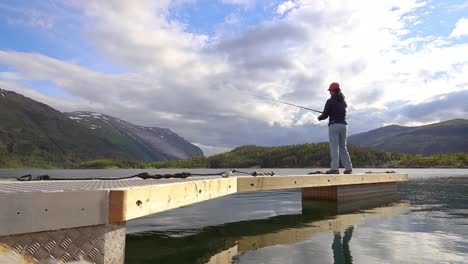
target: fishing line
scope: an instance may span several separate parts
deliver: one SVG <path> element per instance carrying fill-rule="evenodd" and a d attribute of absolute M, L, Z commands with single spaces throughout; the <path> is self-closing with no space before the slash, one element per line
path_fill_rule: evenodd
<path fill-rule="evenodd" d="M 311 111 L 322 114 L 324 112 L 320 111 L 306 107 L 290 103 L 274 99 L 262 96 L 252 94 L 248 94 L 259 99 L 269 100 L 272 101 L 288 105 L 300 108 Z"/>

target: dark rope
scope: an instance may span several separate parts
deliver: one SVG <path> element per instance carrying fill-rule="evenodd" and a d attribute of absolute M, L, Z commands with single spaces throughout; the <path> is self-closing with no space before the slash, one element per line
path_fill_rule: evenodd
<path fill-rule="evenodd" d="M 276 174 L 272 171 L 268 172 L 259 172 L 255 171 L 250 174 L 255 177 L 258 176 L 273 176 Z"/>
<path fill-rule="evenodd" d="M 68 178 L 52 177 L 48 175 L 41 175 L 33 178 L 30 174 L 22 176 L 15 178 L 19 181 L 36 181 L 57 180 L 57 181 L 64 180 L 104 180 L 102 181 L 109 180 L 119 180 L 135 178 L 148 179 L 159 179 L 166 178 L 164 179 L 173 178 L 186 178 L 192 175 L 191 173 L 187 172 L 178 173 L 172 174 L 157 174 L 151 175 L 146 172 L 140 173 L 135 175 L 122 177 L 115 177 L 111 178 L 107 177 L 101 177 L 79 178 Z"/>
<path fill-rule="evenodd" d="M 158 174 L 150 175 L 149 173 L 145 172 L 144 173 L 140 173 L 132 176 L 130 177 L 136 177 L 144 179 L 144 180 L 149 179 L 160 179 L 179 178 L 186 178 L 191 176 L 193 175 L 189 172 L 185 172 L 172 174 Z"/>
<path fill-rule="evenodd" d="M 364 173 L 366 174 L 385 174 L 396 173 L 395 171 L 391 170 L 391 171 L 380 172 L 376 172 L 368 171 Z"/>
<path fill-rule="evenodd" d="M 236 173 L 242 174 L 249 175 L 253 176 L 252 173 L 242 171 L 234 170 Z"/>
<path fill-rule="evenodd" d="M 317 174 L 327 174 L 324 172 L 320 171 L 316 171 L 314 172 L 309 172 L 308 175 Z"/>
<path fill-rule="evenodd" d="M 41 180 L 50 180 L 51 178 L 50 176 L 46 175 L 41 175 L 34 178 L 33 177 L 33 176 L 29 174 L 27 175 L 21 176 L 17 178 L 15 178 L 19 181 L 24 181 Z"/>
<path fill-rule="evenodd" d="M 251 172 L 247 172 L 235 170 L 233 172 L 239 173 L 242 174 L 254 176 L 254 177 L 259 176 L 272 176 L 276 175 L 276 173 L 272 171 L 268 172 L 261 172 L 257 171 Z"/>
<path fill-rule="evenodd" d="M 32 175 L 28 174 L 29 175 L 24 175 L 16 178 L 18 182 L 19 181 L 31 181 L 32 179 Z"/>
<path fill-rule="evenodd" d="M 236 170 L 229 170 L 225 171 L 216 173 L 196 173 L 184 172 L 172 174 L 154 174 L 152 175 L 146 172 L 141 173 L 130 176 L 109 178 L 110 177 L 99 177 L 77 178 L 68 178 L 52 177 L 48 175 L 42 175 L 34 177 L 30 174 L 25 175 L 15 178 L 19 181 L 43 181 L 54 180 L 58 181 L 65 180 L 104 180 L 102 181 L 111 180 L 121 180 L 134 178 L 149 179 L 160 179 L 179 178 L 184 179 L 193 176 L 220 176 L 224 178 L 227 178 L 234 175 L 235 173 L 253 176 L 255 177 L 260 176 L 273 176 L 277 174 L 272 171 L 268 172 L 264 172 L 258 171 L 248 172 Z M 380 172 L 376 172 L 368 171 L 364 174 L 384 174 L 397 173 L 392 170 L 390 171 Z M 325 172 L 319 171 L 309 172 L 308 175 L 317 174 L 325 174 Z"/>
<path fill-rule="evenodd" d="M 231 175 L 235 172 L 237 171 L 233 170 L 227 170 L 229 171 L 225 171 L 217 173 L 193 173 L 190 175 L 197 176 L 218 176 Z"/>
<path fill-rule="evenodd" d="M 250 173 L 234 170 L 230 170 L 217 173 L 194 173 L 186 172 L 171 174 L 154 174 L 152 175 L 146 172 L 141 173 L 130 176 L 109 178 L 110 177 L 100 177 L 78 178 L 68 178 L 52 177 L 48 175 L 42 175 L 34 177 L 30 174 L 25 175 L 15 178 L 19 181 L 37 181 L 58 180 L 56 181 L 65 180 L 121 180 L 134 178 L 149 179 L 159 179 L 180 178 L 184 179 L 193 176 L 220 176 L 224 178 L 230 177 L 236 173 L 245 174 L 253 176 L 274 176 L 275 174 L 273 171 L 269 172 L 259 172 L 255 171 Z"/>

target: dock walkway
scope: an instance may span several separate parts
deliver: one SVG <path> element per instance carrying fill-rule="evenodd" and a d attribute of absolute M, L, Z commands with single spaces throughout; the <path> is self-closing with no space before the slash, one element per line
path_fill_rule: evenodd
<path fill-rule="evenodd" d="M 41 232 L 54 232 L 54 230 L 87 230 L 93 227 L 100 228 L 102 237 L 110 232 L 117 233 L 120 240 L 125 236 L 125 221 L 231 194 L 242 192 L 301 188 L 304 200 L 326 200 L 345 201 L 372 198 L 397 192 L 397 183 L 408 179 L 408 175 L 395 173 L 376 173 L 374 174 L 326 175 L 258 176 L 241 176 L 224 178 L 217 176 L 190 177 L 183 179 L 151 179 L 105 180 L 91 180 L 31 181 L 27 182 L 7 181 L 0 181 L 0 243 L 4 241 L 12 241 L 12 237 Z M 106 261 L 104 249 L 101 249 L 103 256 L 97 263 L 120 263 L 120 261 Z M 25 250 L 22 245 L 19 250 Z"/>

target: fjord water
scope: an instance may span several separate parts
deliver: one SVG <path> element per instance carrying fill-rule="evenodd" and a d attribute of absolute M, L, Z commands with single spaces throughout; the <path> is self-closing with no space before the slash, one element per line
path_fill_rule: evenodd
<path fill-rule="evenodd" d="M 303 212 L 301 204 L 301 194 L 299 190 L 262 192 L 238 194 L 132 221 L 128 223 L 127 250 L 127 263 L 208 263 L 210 259 L 214 263 L 468 263 L 468 170 L 438 169 L 400 169 L 396 171 L 409 173 L 410 181 L 400 184 L 400 197 L 389 202 L 359 210 L 338 213 L 330 207 L 328 212 L 322 208 Z M 306 170 L 274 170 L 282 174 L 305 174 Z M 342 226 L 326 227 L 328 223 Z M 228 260 L 231 255 L 235 256 Z"/>
<path fill-rule="evenodd" d="M 134 220 L 127 222 L 126 263 L 325 263 L 468 263 L 468 169 L 396 169 L 397 172 L 408 173 L 411 180 L 399 184 L 399 196 L 379 201 L 362 201 L 356 205 L 339 209 L 335 203 L 313 203 L 303 209 L 300 190 L 286 190 L 236 194 Z M 115 177 L 135 174 L 142 170 L 74 170 L 34 171 L 0 170 L 0 178 L 10 178 L 26 174 L 77 177 L 104 176 Z M 317 169 L 273 169 L 277 174 L 288 175 L 304 174 Z M 150 173 L 170 173 L 184 171 L 179 169 L 169 170 L 151 170 Z M 217 172 L 223 170 L 189 170 L 200 172 Z M 355 172 L 364 172 L 370 169 L 362 169 Z M 375 169 L 371 171 L 386 171 Z"/>

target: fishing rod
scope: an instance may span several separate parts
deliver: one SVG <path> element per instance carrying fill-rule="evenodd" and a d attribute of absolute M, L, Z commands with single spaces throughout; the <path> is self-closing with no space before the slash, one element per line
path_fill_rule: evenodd
<path fill-rule="evenodd" d="M 298 105 L 297 105 L 290 103 L 274 99 L 262 96 L 256 95 L 251 94 L 251 96 L 261 99 L 269 100 L 272 101 L 285 104 L 288 105 L 300 108 L 311 111 L 316 112 L 322 114 L 323 112 L 309 108 Z"/>

